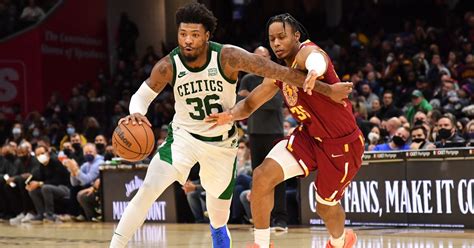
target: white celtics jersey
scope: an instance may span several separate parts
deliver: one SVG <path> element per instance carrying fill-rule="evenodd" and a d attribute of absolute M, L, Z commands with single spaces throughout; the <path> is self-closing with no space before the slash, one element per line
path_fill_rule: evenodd
<path fill-rule="evenodd" d="M 179 52 L 179 47 L 175 48 L 170 54 L 173 65 L 174 74 L 173 79 L 173 88 L 175 100 L 175 114 L 172 122 L 183 128 L 188 132 L 208 137 L 212 137 L 219 136 L 227 132 L 232 128 L 232 124 L 219 126 L 210 130 L 211 124 L 204 122 L 204 118 L 212 113 L 222 112 L 234 106 L 236 101 L 236 81 L 231 80 L 226 78 L 220 64 L 220 52 L 223 45 L 209 41 L 209 48 L 207 62 L 202 68 L 189 68 L 183 61 Z"/>

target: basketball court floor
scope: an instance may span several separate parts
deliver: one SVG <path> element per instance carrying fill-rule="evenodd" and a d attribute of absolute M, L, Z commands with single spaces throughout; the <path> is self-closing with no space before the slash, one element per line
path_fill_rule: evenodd
<path fill-rule="evenodd" d="M 116 223 L 76 223 L 46 224 L 36 225 L 26 224 L 11 226 L 5 223 L 0 223 L 0 247 L 33 247 L 37 248 L 50 247 L 107 247 Z M 359 240 L 356 247 L 363 248 L 455 248 L 474 248 L 474 230 L 450 229 L 387 228 L 357 227 L 356 230 Z M 145 224 L 134 237 L 128 247 L 203 247 L 210 248 L 211 244 L 208 224 Z M 310 228 L 306 227 L 291 227 L 287 233 L 271 233 L 276 247 L 325 247 L 327 235 L 323 227 Z M 253 234 L 249 225 L 229 225 L 233 238 L 233 248 L 245 247 L 253 241 Z"/>

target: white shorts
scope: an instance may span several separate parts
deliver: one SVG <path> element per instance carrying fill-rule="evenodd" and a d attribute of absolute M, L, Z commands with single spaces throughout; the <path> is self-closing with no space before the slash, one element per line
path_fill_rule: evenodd
<path fill-rule="evenodd" d="M 287 150 L 286 145 L 288 140 L 284 139 L 286 140 L 282 140 L 275 145 L 266 157 L 266 158 L 270 158 L 276 161 L 281 167 L 284 173 L 284 180 L 298 176 L 304 175 L 304 171 L 296 160 L 291 153 Z"/>
<path fill-rule="evenodd" d="M 169 125 L 168 137 L 159 148 L 155 156 L 159 156 L 160 160 L 168 163 L 177 169 L 180 174 L 177 180 L 183 185 L 186 181 L 191 169 L 196 163 L 200 164 L 200 174 L 201 183 L 207 194 L 220 199 L 230 199 L 232 195 L 235 182 L 236 161 L 238 138 L 237 132 L 232 136 L 223 141 L 207 142 L 202 141 L 194 137 L 185 130 L 177 125 L 173 123 Z"/>

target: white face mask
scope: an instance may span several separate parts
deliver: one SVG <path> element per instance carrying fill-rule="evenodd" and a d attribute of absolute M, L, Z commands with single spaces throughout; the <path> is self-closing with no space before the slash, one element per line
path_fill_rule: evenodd
<path fill-rule="evenodd" d="M 44 165 L 47 164 L 48 160 L 49 160 L 48 156 L 46 154 L 42 154 L 37 157 L 37 158 L 40 163 Z"/>
<path fill-rule="evenodd" d="M 372 132 L 371 131 L 368 135 L 368 138 L 370 142 L 374 143 L 378 141 L 380 137 L 379 134 Z"/>

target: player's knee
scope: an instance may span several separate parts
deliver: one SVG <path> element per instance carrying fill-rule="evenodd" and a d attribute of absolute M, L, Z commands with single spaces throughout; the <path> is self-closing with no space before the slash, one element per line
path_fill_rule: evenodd
<path fill-rule="evenodd" d="M 281 180 L 279 180 L 278 176 L 273 173 L 269 170 L 267 166 L 261 165 L 255 169 L 253 173 L 252 188 L 256 190 L 261 190 L 266 191 L 271 189 L 275 187 Z"/>
<path fill-rule="evenodd" d="M 344 212 L 341 208 L 339 204 L 333 206 L 320 203 L 318 203 L 316 207 L 316 211 L 319 216 L 324 219 L 329 219 L 341 214 L 344 214 Z"/>

